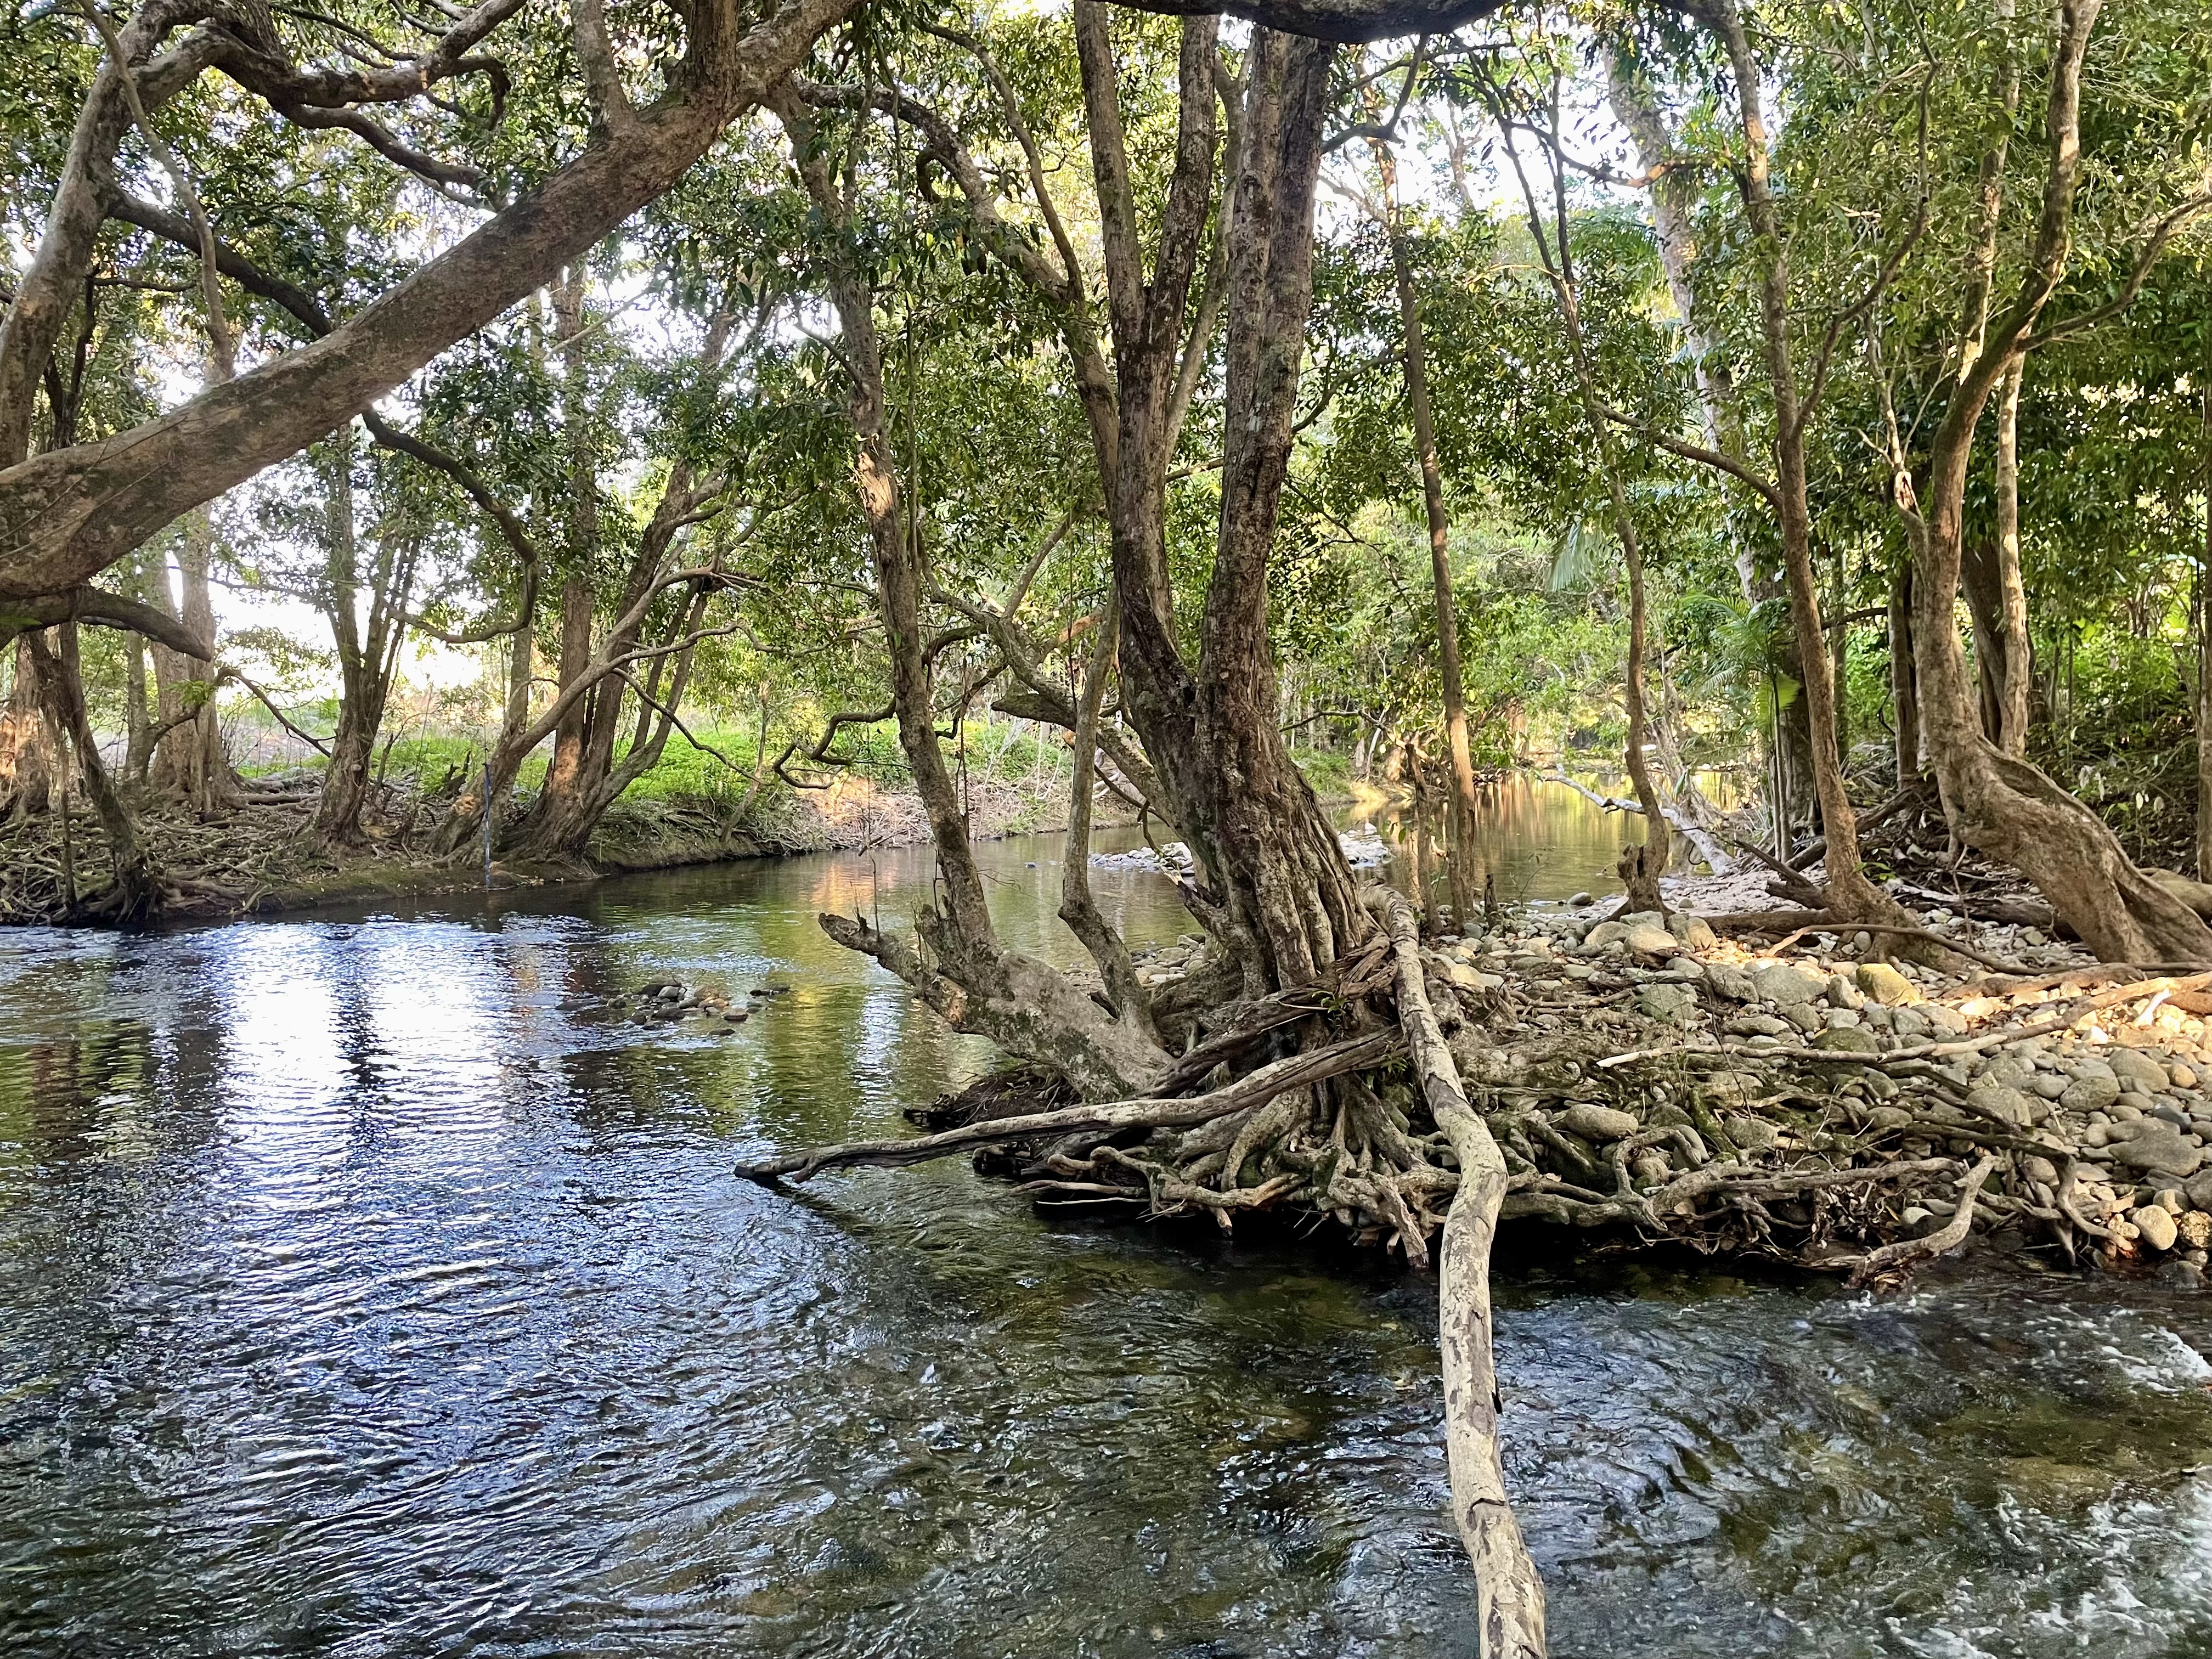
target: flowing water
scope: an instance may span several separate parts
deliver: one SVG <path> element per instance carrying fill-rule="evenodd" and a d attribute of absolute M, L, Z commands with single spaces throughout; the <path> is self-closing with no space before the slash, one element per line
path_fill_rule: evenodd
<path fill-rule="evenodd" d="M 0 1653 L 14 1656 L 1036 1656 L 1472 1655 L 1474 1586 L 1446 1518 L 1431 1281 L 1322 1248 L 1052 1219 L 959 1164 L 826 1177 L 787 1195 L 733 1177 L 741 1156 L 900 1125 L 898 1112 L 972 1073 L 986 1055 L 818 934 L 818 909 L 909 911 L 927 864 L 905 853 L 735 866 L 374 914 L 334 914 L 131 938 L 24 932 L 0 938 Z M 1538 1238 L 1498 1269 L 1510 1478 L 1548 1585 L 1559 1656 L 2199 1656 L 2212 1652 L 2210 1309 L 2153 1287 L 1969 1278 L 1876 1302 L 1819 1283 L 1566 1253 Z M 1514 808 L 1540 821 L 1499 869 L 1507 896 L 1591 886 L 1613 835 L 1573 799 L 1546 791 Z M 793 991 L 728 1036 L 649 1032 L 624 1018 L 623 993 L 667 977 Z M 1007 934 L 1060 957 L 1055 838 L 981 848 Z M 1186 926 L 1159 878 L 1117 872 L 1099 884 L 1137 939 Z"/>

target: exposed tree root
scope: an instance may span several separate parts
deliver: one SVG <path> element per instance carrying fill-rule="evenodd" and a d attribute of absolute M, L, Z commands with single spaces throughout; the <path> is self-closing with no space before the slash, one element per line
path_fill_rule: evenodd
<path fill-rule="evenodd" d="M 1155 1007 L 1173 1007 L 1179 1057 L 1151 1094 L 1023 1112 L 1021 1085 L 1009 1076 L 972 1092 L 977 1120 L 923 1136 L 793 1152 L 745 1168 L 760 1179 L 971 1152 L 1042 1203 L 1129 1216 L 1202 1218 L 1224 1231 L 1255 1212 L 1340 1225 L 1352 1241 L 1438 1267 L 1454 1512 L 1481 1581 L 1486 1653 L 1540 1654 L 1543 1601 L 1504 1498 L 1487 1286 L 1489 1245 L 1498 1225 L 1529 1220 L 1600 1231 L 1608 1249 L 1660 1245 L 1756 1255 L 1886 1286 L 1980 1236 L 2026 1261 L 2090 1241 L 2108 1266 L 2212 1243 L 2212 1173 L 2187 1180 L 2212 1153 L 2212 1101 L 2195 1074 L 2212 1071 L 2212 973 L 2142 973 L 2081 964 L 2057 974 L 1911 980 L 1884 963 L 1747 956 L 1732 945 L 1687 945 L 1694 921 L 1677 917 L 1669 945 L 1639 959 L 1570 916 L 1431 950 L 1403 896 L 1370 888 L 1362 896 L 1379 935 L 1333 966 L 1333 982 L 1238 1000 L 1200 948 L 1144 963 Z M 1859 970 L 1892 1004 L 1850 987 Z M 1159 963 L 1181 961 L 1184 978 L 1159 978 Z"/>

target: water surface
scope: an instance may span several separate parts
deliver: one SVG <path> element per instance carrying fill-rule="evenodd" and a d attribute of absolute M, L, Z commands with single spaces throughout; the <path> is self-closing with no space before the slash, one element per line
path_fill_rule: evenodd
<path fill-rule="evenodd" d="M 898 1111 L 969 1077 L 987 1057 L 814 927 L 820 908 L 905 915 L 927 878 L 919 854 L 721 867 L 374 915 L 347 912 L 133 939 L 28 932 L 0 936 L 0 1650 L 10 1655 L 708 1656 L 1455 1656 L 1473 1653 L 1473 1585 L 1446 1517 L 1431 1282 L 1313 1245 L 1054 1220 L 958 1164 L 826 1177 L 789 1196 L 732 1177 L 738 1158 L 901 1124 Z M 1539 1235 L 1500 1268 L 1510 1478 L 1548 1584 L 1559 1656 L 2195 1656 L 2212 1652 L 2212 1486 L 2189 1469 L 2212 1458 L 2212 1311 L 2155 1288 L 1973 1279 L 1880 1303 L 1790 1279 L 1571 1254 Z M 628 1021 L 625 992 L 666 978 L 794 988 L 733 1036 L 673 1036 Z M 981 848 L 1007 934 L 1063 958 L 1054 838 Z M 1158 878 L 1111 874 L 1103 896 L 1140 940 L 1188 926 Z M 1592 884 L 1587 867 L 1535 858 L 1522 890 Z"/>

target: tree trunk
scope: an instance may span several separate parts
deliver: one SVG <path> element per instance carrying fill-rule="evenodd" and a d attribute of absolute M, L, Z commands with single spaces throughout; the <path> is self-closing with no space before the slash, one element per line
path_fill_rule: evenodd
<path fill-rule="evenodd" d="M 800 65 L 822 34 L 852 10 L 853 0 L 797 0 L 752 22 L 741 8 L 718 3 L 687 9 L 684 61 L 665 66 L 667 94 L 645 110 L 625 110 L 532 189 L 312 344 L 286 353 L 114 438 L 49 453 L 17 465 L 33 390 L 61 321 L 96 258 L 105 192 L 131 118 L 104 64 L 76 131 L 64 173 L 25 286 L 38 303 L 13 307 L 0 322 L 0 595 L 27 598 L 66 590 L 125 556 L 167 524 L 317 439 L 389 392 L 445 349 L 484 325 L 665 191 L 773 84 Z M 185 35 L 141 74 L 142 95 L 150 110 L 183 92 L 218 55 L 234 50 L 250 75 L 252 52 L 226 27 L 201 27 Z M 138 34 L 136 18 L 123 33 L 139 59 L 162 42 Z M 168 8 L 165 27 L 191 15 L 191 8 Z"/>
<path fill-rule="evenodd" d="M 40 653 L 35 653 L 27 633 L 16 639 L 13 676 L 9 698 L 0 708 L 0 803 L 11 818 L 19 821 L 50 811 L 62 761 L 52 739 L 52 721 L 41 686 Z"/>
<path fill-rule="evenodd" d="M 560 690 L 574 685 L 591 665 L 595 598 L 591 575 L 599 541 L 598 495 L 584 342 L 585 273 L 572 266 L 550 290 L 563 373 L 562 415 L 568 451 L 567 562 L 569 570 L 561 589 L 561 637 L 556 673 Z M 599 687 L 576 702 L 555 729 L 553 751 L 539 795 L 523 833 L 535 854 L 567 846 L 573 840 L 584 798 L 588 793 L 585 750 Z"/>
<path fill-rule="evenodd" d="M 1801 681 L 1814 793 L 1826 842 L 1824 866 L 1829 908 L 1843 920 L 1904 921 L 1900 908 L 1866 878 L 1859 853 L 1856 818 L 1844 784 L 1838 736 L 1836 687 L 1826 645 L 1813 553 L 1806 446 L 1807 428 L 1815 410 L 1802 398 L 1794 354 L 1788 255 L 1780 218 L 1770 188 L 1768 143 L 1762 101 L 1764 81 L 1735 0 L 1717 0 L 1711 15 L 1729 56 L 1747 156 L 1735 179 L 1752 230 L 1760 283 L 1759 318 L 1765 362 L 1774 403 L 1776 472 L 1771 500 L 1779 532 Z"/>
<path fill-rule="evenodd" d="M 157 681 L 167 669 L 160 708 L 164 723 L 177 720 L 159 742 L 154 772 L 155 781 L 203 817 L 226 812 L 236 805 L 240 786 L 224 745 L 215 698 L 215 670 L 212 662 L 179 655 L 155 647 Z M 216 635 L 210 578 L 214 532 L 210 514 L 202 508 L 187 515 L 176 555 L 180 593 L 177 613 L 187 633 L 212 642 Z"/>
<path fill-rule="evenodd" d="M 75 624 L 65 624 L 56 631 L 58 651 L 50 651 L 37 630 L 22 637 L 38 666 L 39 682 L 52 718 L 68 737 L 108 844 L 112 884 L 94 912 L 102 920 L 123 926 L 140 926 L 159 915 L 161 902 L 161 890 L 131 816 L 102 759 L 85 707 L 79 671 Z"/>
<path fill-rule="evenodd" d="M 1449 553 L 1449 521 L 1445 505 L 1428 390 L 1425 334 L 1397 196 L 1395 157 L 1388 143 L 1377 143 L 1394 274 L 1404 337 L 1404 374 L 1421 477 L 1431 555 L 1440 673 L 1451 777 L 1449 822 L 1450 892 L 1455 927 L 1463 933 L 1470 927 L 1474 901 L 1469 853 L 1478 811 L 1458 636 L 1458 621 Z"/>
<path fill-rule="evenodd" d="M 2179 899 L 2135 866 L 2094 812 L 2033 765 L 2002 751 L 1984 737 L 1967 683 L 1954 613 L 1959 589 L 1971 447 L 1980 413 L 2026 349 L 2037 319 L 2066 270 L 2073 203 L 2081 166 L 2079 108 L 2082 64 L 2100 0 L 2063 0 L 2046 120 L 2051 154 L 2039 219 L 2017 297 L 1970 368 L 1958 379 L 1917 478 L 1899 447 L 1893 490 L 1916 558 L 1913 625 L 1923 732 L 1950 823 L 1967 844 L 2021 871 L 2092 950 L 2107 961 L 2197 961 L 2212 959 L 2212 931 Z"/>
<path fill-rule="evenodd" d="M 125 779 L 135 781 L 143 779 L 151 757 L 151 728 L 146 686 L 147 663 L 146 641 L 135 630 L 125 634 L 125 752 L 123 768 Z"/>
<path fill-rule="evenodd" d="M 1915 653 L 1912 641 L 1912 564 L 1909 556 L 1901 562 L 1893 577 L 1887 620 L 1895 765 L 1898 787 L 1902 790 L 1920 780 L 1923 770 Z"/>
<path fill-rule="evenodd" d="M 2197 678 L 2195 702 L 2197 764 L 2196 869 L 2199 881 L 2212 881 L 2212 374 L 2208 374 L 2201 395 L 2202 403 L 2203 539 L 2195 589 L 2197 660 Z"/>
<path fill-rule="evenodd" d="M 2025 366 L 2023 358 L 2005 379 L 1997 403 L 1996 532 L 1994 573 L 1999 600 L 1996 635 L 2002 642 L 2002 672 L 1999 690 L 1999 726 L 1993 738 L 2007 755 L 2025 756 L 2031 710 L 2033 667 L 2027 606 L 2021 568 L 2019 518 L 2018 423 Z"/>
<path fill-rule="evenodd" d="M 1334 45 L 1260 30 L 1247 53 L 1246 132 L 1236 185 L 1230 240 L 1222 503 L 1213 568 L 1200 628 L 1197 730 L 1221 860 L 1216 871 L 1228 939 L 1239 941 L 1248 989 L 1255 994 L 1310 981 L 1369 929 L 1335 834 L 1291 758 L 1273 714 L 1275 673 L 1267 635 L 1267 571 L 1292 441 L 1296 400 L 1312 297 L 1314 207 Z"/>
<path fill-rule="evenodd" d="M 854 483 L 870 538 L 901 744 L 930 823 L 939 877 L 933 903 L 916 920 L 922 950 L 859 917 L 823 915 L 820 924 L 839 942 L 872 957 L 904 979 L 925 1001 L 958 1029 L 983 1032 L 1011 1053 L 1051 1066 L 1089 1099 L 1112 1099 L 1142 1092 L 1167 1071 L 1169 1056 L 1148 1034 L 1138 1008 L 1109 1017 L 1060 973 L 1023 953 L 1001 948 L 995 938 L 960 800 L 937 736 L 933 691 L 922 610 L 924 558 L 909 530 L 886 425 L 887 410 L 872 289 L 856 270 L 835 269 L 829 285 L 842 336 L 842 361 L 852 380 L 851 419 L 856 442 Z M 770 95 L 770 105 L 786 126 L 802 182 L 820 214 L 842 229 L 851 212 L 816 142 L 811 118 L 795 92 L 785 87 Z"/>

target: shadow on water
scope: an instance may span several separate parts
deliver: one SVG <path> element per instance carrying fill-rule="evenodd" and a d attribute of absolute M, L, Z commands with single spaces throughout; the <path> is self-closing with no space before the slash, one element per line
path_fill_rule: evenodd
<path fill-rule="evenodd" d="M 0 1652 L 28 1655 L 1452 1656 L 1473 1652 L 1473 1588 L 1445 1515 L 1431 1283 L 1312 1243 L 1076 1224 L 1040 1214 L 959 1164 L 823 1178 L 799 1201 L 733 1178 L 738 1157 L 855 1132 L 883 1132 L 987 1058 L 814 927 L 823 907 L 910 913 L 928 868 L 903 853 L 715 868 L 380 914 L 343 912 L 130 939 L 27 933 L 0 939 Z M 1561 1656 L 2179 1656 L 2212 1652 L 2212 1487 L 2186 1474 L 2212 1440 L 2212 1316 L 2151 1289 L 1959 1280 L 1883 1303 L 1695 1264 L 1566 1254 L 1544 1236 L 1520 1240 L 1498 1274 L 1511 1480 L 1549 1583 Z M 731 1036 L 649 1033 L 626 1018 L 624 994 L 665 977 L 793 989 Z M 981 848 L 1007 934 L 1062 960 L 1055 838 Z M 1163 880 L 1102 873 L 1103 897 L 1140 941 L 1188 926 Z"/>

